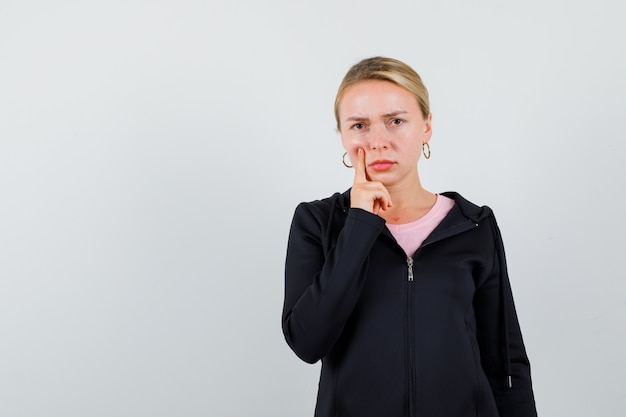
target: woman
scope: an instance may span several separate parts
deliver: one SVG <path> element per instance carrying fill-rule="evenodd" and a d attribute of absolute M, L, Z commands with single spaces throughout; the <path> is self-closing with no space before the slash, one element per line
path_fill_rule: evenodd
<path fill-rule="evenodd" d="M 428 94 L 417 72 L 402 62 L 388 58 L 376 57 L 363 60 L 349 70 L 339 88 L 335 103 L 335 116 L 346 155 L 354 162 L 355 175 L 351 190 L 321 200 L 300 204 L 295 211 L 287 248 L 283 331 L 288 344 L 301 359 L 312 364 L 321 359 L 322 363 L 315 417 L 335 416 L 524 417 L 536 416 L 529 366 L 513 302 L 500 233 L 491 209 L 474 205 L 456 193 L 433 194 L 422 187 L 416 167 L 421 154 L 429 159 L 432 130 Z"/>

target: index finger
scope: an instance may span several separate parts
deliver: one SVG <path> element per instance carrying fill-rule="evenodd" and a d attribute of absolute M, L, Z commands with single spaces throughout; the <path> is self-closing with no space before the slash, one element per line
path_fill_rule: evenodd
<path fill-rule="evenodd" d="M 357 160 L 354 164 L 355 171 L 355 175 L 354 182 L 364 182 L 368 181 L 365 168 L 365 151 L 360 147 L 357 152 Z"/>

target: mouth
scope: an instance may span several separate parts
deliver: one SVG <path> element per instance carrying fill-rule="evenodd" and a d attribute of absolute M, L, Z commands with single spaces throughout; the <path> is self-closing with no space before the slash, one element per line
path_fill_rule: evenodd
<path fill-rule="evenodd" d="M 395 164 L 393 161 L 387 160 L 375 160 L 368 165 L 370 168 L 376 171 L 384 171 L 389 169 Z"/>

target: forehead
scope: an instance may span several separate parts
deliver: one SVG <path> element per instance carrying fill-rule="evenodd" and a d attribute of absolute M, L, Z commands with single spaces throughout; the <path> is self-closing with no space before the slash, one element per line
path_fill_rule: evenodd
<path fill-rule="evenodd" d="M 361 113 L 399 111 L 419 111 L 419 105 L 416 98 L 408 90 L 389 81 L 379 80 L 365 80 L 354 84 L 347 88 L 344 93 L 339 104 L 339 111 L 342 116 L 351 116 L 347 113 Z"/>

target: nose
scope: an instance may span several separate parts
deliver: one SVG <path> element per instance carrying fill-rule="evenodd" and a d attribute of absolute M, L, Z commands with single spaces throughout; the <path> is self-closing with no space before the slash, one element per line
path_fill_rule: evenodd
<path fill-rule="evenodd" d="M 388 148 L 389 144 L 389 136 L 387 131 L 385 127 L 377 125 L 376 127 L 373 126 L 370 131 L 370 146 L 372 150 L 383 150 Z"/>

